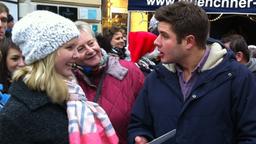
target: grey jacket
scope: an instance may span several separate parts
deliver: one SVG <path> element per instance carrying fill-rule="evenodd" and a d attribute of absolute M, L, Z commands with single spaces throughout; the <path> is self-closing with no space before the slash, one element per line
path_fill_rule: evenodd
<path fill-rule="evenodd" d="M 256 58 L 250 58 L 249 62 L 246 64 L 245 64 L 248 69 L 253 73 L 256 75 Z"/>

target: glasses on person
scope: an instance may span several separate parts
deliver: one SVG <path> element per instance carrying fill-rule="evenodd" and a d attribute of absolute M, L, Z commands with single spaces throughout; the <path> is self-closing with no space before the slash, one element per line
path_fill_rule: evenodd
<path fill-rule="evenodd" d="M 7 17 L 2 17 L 1 19 L 0 17 L 0 21 L 3 23 L 7 23 L 7 19 L 8 21 Z"/>

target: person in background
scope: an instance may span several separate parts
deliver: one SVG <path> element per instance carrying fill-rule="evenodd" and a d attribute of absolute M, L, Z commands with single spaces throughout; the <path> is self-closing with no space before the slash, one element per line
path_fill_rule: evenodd
<path fill-rule="evenodd" d="M 226 47 L 220 40 L 210 37 L 207 38 L 207 43 L 206 41 L 207 45 L 210 45 L 214 43 L 217 43 L 221 45 L 221 47 Z"/>
<path fill-rule="evenodd" d="M 139 92 L 142 87 L 144 80 L 144 75 L 140 70 L 134 63 L 119 59 L 119 57 L 112 56 L 107 54 L 99 45 L 89 24 L 84 22 L 79 21 L 75 22 L 77 26 L 80 31 L 80 35 L 77 47 L 79 55 L 79 57 L 77 60 L 76 70 L 74 70 L 77 80 L 79 84 L 83 89 L 89 101 L 97 102 L 105 110 L 108 115 L 119 138 L 119 144 L 127 144 L 127 129 L 130 117 L 131 108 Z"/>
<path fill-rule="evenodd" d="M 125 48 L 127 45 L 127 28 L 125 26 L 121 26 L 120 28 L 123 35 L 123 39 L 125 44 L 124 45 Z"/>
<path fill-rule="evenodd" d="M 127 49 L 125 48 L 125 44 L 122 28 L 115 26 L 113 26 L 109 29 L 105 29 L 103 32 L 103 37 L 100 37 L 104 40 L 99 40 L 99 43 L 100 47 L 104 48 L 104 50 L 108 53 L 112 55 L 117 56 L 121 59 L 124 59 L 129 60 L 129 53 Z M 103 42 L 105 43 L 100 43 Z"/>
<path fill-rule="evenodd" d="M 24 66 L 25 65 L 21 50 L 14 44 L 10 38 L 5 37 L 1 42 L 0 40 L 0 51 L 2 55 L 2 56 L 0 59 L 0 80 L 1 88 L 0 103 L 1 107 L 3 107 L 7 102 L 10 96 L 8 93 L 9 88 L 11 83 L 11 76 L 13 75 L 14 71 Z"/>
<path fill-rule="evenodd" d="M 256 58 L 256 45 L 248 45 L 248 48 L 250 52 L 250 54 L 252 58 Z"/>
<path fill-rule="evenodd" d="M 250 71 L 256 75 L 256 60 L 255 58 L 251 58 L 250 51 L 248 48 L 247 42 L 246 41 L 242 35 L 241 35 L 235 34 L 237 35 L 232 35 L 231 37 L 235 38 L 231 40 L 229 44 L 229 48 L 234 52 L 236 60 L 240 63 L 245 65 Z"/>
<path fill-rule="evenodd" d="M 25 65 L 24 60 L 24 58 L 20 49 L 17 45 L 14 44 L 10 38 L 5 38 L 1 41 L 0 42 L 0 50 L 2 54 L 2 58 L 0 60 L 0 83 L 3 84 L 3 93 L 8 93 L 8 90 L 11 83 L 11 78 L 15 70 L 24 66 Z"/>
<path fill-rule="evenodd" d="M 207 40 L 209 33 L 209 22 L 207 14 L 201 7 L 189 2 L 179 1 L 171 5 L 163 6 L 156 10 L 155 17 L 159 22 L 158 27 L 159 35 L 154 43 L 160 52 L 161 64 L 152 72 L 148 75 L 141 91 L 134 104 L 128 131 L 129 140 L 129 144 L 144 144 L 171 131 L 176 134 L 166 140 L 163 144 L 170 144 L 174 143 L 181 144 L 219 144 L 223 143 L 230 144 L 252 144 L 256 143 L 256 88 L 256 81 L 255 77 L 247 68 L 240 64 L 234 59 L 232 50 L 223 48 L 218 42 L 207 46 Z"/>
<path fill-rule="evenodd" d="M 4 39 L 6 30 L 7 28 L 7 22 L 8 18 L 7 17 L 9 13 L 9 9 L 8 8 L 4 3 L 0 2 L 0 41 Z"/>
<path fill-rule="evenodd" d="M 12 15 L 10 13 L 7 18 L 8 18 L 7 23 L 7 27 L 6 32 L 5 36 L 6 34 L 6 37 L 11 37 L 12 29 L 14 25 L 14 19 Z"/>
<path fill-rule="evenodd" d="M 233 40 L 234 41 L 241 39 L 241 37 L 244 37 L 242 35 L 238 34 L 227 34 L 229 35 L 224 35 L 221 39 L 222 44 L 226 47 L 224 48 L 230 48 L 230 44 Z"/>
<path fill-rule="evenodd" d="M 1 110 L 7 102 L 10 96 L 9 94 L 5 93 L 2 92 L 3 88 L 3 86 L 4 85 L 0 84 L 0 112 Z"/>
<path fill-rule="evenodd" d="M 159 35 L 159 33 L 157 29 L 158 22 L 155 18 L 155 14 L 154 13 L 150 20 L 149 25 L 148 31 L 156 35 Z"/>
<path fill-rule="evenodd" d="M 7 102 L 10 96 L 10 95 L 3 92 L 4 87 L 2 83 L 0 83 L 0 111 L 2 109 Z M 0 63 L 2 66 L 1 60 L 2 62 L 2 53 L 0 50 Z M 0 76 L 0 80 L 2 77 L 3 76 Z"/>
<path fill-rule="evenodd" d="M 78 57 L 78 52 L 76 46 L 78 40 L 79 32 L 74 23 L 70 20 L 54 13 L 47 11 L 35 11 L 28 14 L 16 23 L 13 29 L 12 38 L 14 43 L 19 46 L 25 58 L 26 66 L 16 70 L 13 76 L 13 82 L 9 90 L 11 97 L 0 113 L 0 135 L 1 143 L 8 144 L 32 144 L 36 143 L 45 144 L 88 144 L 92 143 L 103 144 L 107 143 L 118 144 L 118 139 L 112 126 L 105 112 L 98 104 L 87 101 L 86 97 L 82 89 L 77 83 L 72 71 L 72 67 Z"/>
<path fill-rule="evenodd" d="M 154 68 L 156 64 L 156 60 L 158 57 L 158 52 L 154 45 L 154 41 L 157 37 L 156 35 L 150 32 L 130 32 L 129 35 L 129 41 L 128 48 L 130 52 L 131 56 L 131 61 L 135 63 L 142 71 L 145 75 L 149 74 Z"/>

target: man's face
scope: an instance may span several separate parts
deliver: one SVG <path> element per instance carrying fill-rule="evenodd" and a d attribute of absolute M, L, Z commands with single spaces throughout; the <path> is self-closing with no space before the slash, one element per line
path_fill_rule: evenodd
<path fill-rule="evenodd" d="M 159 56 L 161 60 L 161 62 L 166 64 L 173 63 L 181 63 L 184 58 L 185 53 L 184 49 L 185 49 L 183 42 L 180 45 L 177 41 L 177 38 L 175 33 L 172 30 L 171 25 L 165 22 L 159 22 L 158 27 L 159 34 L 157 38 L 154 42 L 155 46 L 157 47 L 160 53 L 159 52 Z"/>
<path fill-rule="evenodd" d="M 5 36 L 5 32 L 7 28 L 7 13 L 6 12 L 2 12 L 1 14 L 0 12 L 0 40 L 2 40 Z"/>
<path fill-rule="evenodd" d="M 7 23 L 7 28 L 12 29 L 14 25 L 14 21 L 10 21 L 12 22 Z"/>

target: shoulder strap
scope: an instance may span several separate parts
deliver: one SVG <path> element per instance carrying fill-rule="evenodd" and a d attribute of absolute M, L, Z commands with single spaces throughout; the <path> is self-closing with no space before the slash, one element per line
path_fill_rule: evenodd
<path fill-rule="evenodd" d="M 106 74 L 106 72 L 105 70 L 101 76 L 98 86 L 97 85 L 96 96 L 94 98 L 93 102 L 96 102 L 97 103 L 100 97 L 103 83 L 103 80 Z"/>

